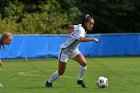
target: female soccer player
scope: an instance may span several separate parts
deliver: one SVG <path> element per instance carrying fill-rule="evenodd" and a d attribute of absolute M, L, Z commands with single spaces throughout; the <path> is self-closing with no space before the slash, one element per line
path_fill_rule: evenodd
<path fill-rule="evenodd" d="M 11 44 L 13 36 L 12 34 L 8 32 L 4 32 L 1 37 L 0 40 L 0 49 L 3 47 L 4 50 L 4 45 L 8 45 Z M 2 60 L 0 58 L 0 70 L 1 70 L 3 65 L 2 64 Z M 4 87 L 3 86 L 0 82 L 0 87 Z"/>
<path fill-rule="evenodd" d="M 80 52 L 78 48 L 78 47 L 81 41 L 82 42 L 95 41 L 97 44 L 98 40 L 97 38 L 89 38 L 85 37 L 86 33 L 86 31 L 91 31 L 94 25 L 94 20 L 91 16 L 87 14 L 82 20 L 82 24 L 74 25 L 74 29 L 70 36 L 69 37 L 67 41 L 66 41 L 62 44 L 61 44 L 58 57 L 59 62 L 59 66 L 57 71 L 54 72 L 50 78 L 46 83 L 46 87 L 52 87 L 52 82 L 58 78 L 60 76 L 64 74 L 66 66 L 66 62 L 67 62 L 69 58 L 71 58 L 77 62 L 81 65 L 80 68 L 79 74 L 77 82 L 77 84 L 81 85 L 83 88 L 87 88 L 87 86 L 83 81 L 83 77 L 85 72 L 87 68 L 87 64 L 85 63 L 87 63 L 85 58 Z"/>
<path fill-rule="evenodd" d="M 8 45 L 11 44 L 13 36 L 12 34 L 8 32 L 4 32 L 1 37 L 0 40 L 0 48 L 3 48 L 4 50 L 4 45 Z M 0 71 L 2 67 L 2 62 L 0 58 Z"/>

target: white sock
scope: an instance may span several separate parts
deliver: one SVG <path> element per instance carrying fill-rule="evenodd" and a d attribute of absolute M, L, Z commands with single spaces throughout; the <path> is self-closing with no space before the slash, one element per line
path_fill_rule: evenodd
<path fill-rule="evenodd" d="M 60 75 L 59 75 L 58 71 L 55 71 L 52 75 L 48 81 L 50 83 L 51 83 L 57 79 L 57 77 L 58 79 Z"/>
<path fill-rule="evenodd" d="M 85 66 L 81 66 L 80 69 L 79 73 L 78 80 L 82 80 L 87 68 L 87 66 L 83 67 Z"/>

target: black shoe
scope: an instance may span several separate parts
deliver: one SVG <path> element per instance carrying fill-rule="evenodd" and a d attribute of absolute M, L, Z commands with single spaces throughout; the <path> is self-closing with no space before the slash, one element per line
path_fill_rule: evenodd
<path fill-rule="evenodd" d="M 53 87 L 52 84 L 53 83 L 49 83 L 47 80 L 46 85 L 46 87 Z"/>
<path fill-rule="evenodd" d="M 82 86 L 83 88 L 87 88 L 87 85 L 82 81 L 84 80 L 78 80 L 77 83 L 78 84 Z"/>

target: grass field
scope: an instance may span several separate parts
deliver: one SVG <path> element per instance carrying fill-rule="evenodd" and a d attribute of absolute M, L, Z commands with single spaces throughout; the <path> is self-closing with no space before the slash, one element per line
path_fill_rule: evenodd
<path fill-rule="evenodd" d="M 26 61 L 16 60 L 5 61 L 3 62 L 4 66 L 2 71 L 0 73 L 0 81 L 4 88 L 0 88 L 0 93 L 140 93 L 140 58 L 136 57 L 132 57 L 120 58 L 119 57 L 115 58 L 110 58 L 106 57 L 108 58 L 87 58 L 88 64 L 88 68 L 84 78 L 84 80 L 88 86 L 88 88 L 83 88 L 76 84 L 78 74 L 79 70 L 79 64 L 73 61 L 74 60 L 69 60 L 67 64 L 67 68 L 65 74 L 53 83 L 54 88 L 46 88 L 45 85 L 46 80 L 50 77 L 50 76 L 57 68 L 57 59 L 39 60 L 30 60 Z M 109 86 L 103 89 L 97 87 L 95 83 L 96 79 L 100 76 L 106 76 L 109 80 Z"/>

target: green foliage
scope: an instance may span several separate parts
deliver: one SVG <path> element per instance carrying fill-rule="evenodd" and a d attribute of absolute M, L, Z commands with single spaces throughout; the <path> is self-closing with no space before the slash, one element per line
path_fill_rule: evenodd
<path fill-rule="evenodd" d="M 140 8 L 139 3 L 140 5 L 140 0 L 0 0 L 0 29 L 0 33 L 9 30 L 12 32 L 20 34 L 64 34 L 68 33 L 68 26 L 65 25 L 68 24 L 74 24 L 79 22 L 79 17 L 83 14 L 87 14 L 87 13 L 93 16 L 95 20 L 94 32 L 97 33 L 105 33 L 132 32 L 140 32 L 140 23 L 139 19 L 140 13 Z"/>
<path fill-rule="evenodd" d="M 139 22 L 138 17 L 140 16 L 139 9 L 140 11 L 139 3 L 140 5 L 140 1 L 138 0 L 85 0 L 77 0 L 77 4 L 79 8 L 80 8 L 82 13 L 90 13 L 94 17 L 96 22 L 94 30 L 97 33 L 107 33 L 112 32 L 110 33 L 127 32 L 140 32 L 140 20 Z M 79 3 L 82 2 L 84 3 Z"/>
<path fill-rule="evenodd" d="M 17 24 L 14 23 L 16 22 L 10 21 L 9 20 L 5 18 L 6 19 L 1 19 L 0 17 L 0 33 L 2 33 L 6 31 L 13 33 L 16 33 L 17 28 Z"/>
<path fill-rule="evenodd" d="M 22 20 L 22 24 L 21 22 L 19 26 L 20 26 L 20 27 L 19 31 L 22 32 L 24 32 L 26 34 L 32 34 L 30 33 L 39 34 L 43 34 L 41 33 L 48 34 L 56 34 L 67 33 L 67 32 L 68 31 L 64 30 L 66 32 L 61 32 L 63 31 L 61 28 L 61 24 L 65 23 L 67 19 L 66 20 L 66 16 L 65 14 L 61 15 L 57 15 L 57 13 L 51 13 L 51 15 L 49 15 L 46 13 L 35 13 L 31 14 L 27 14 L 25 15 L 25 19 Z M 57 32 L 56 30 L 57 28 Z"/>
<path fill-rule="evenodd" d="M 81 14 L 77 7 L 71 7 L 70 6 L 69 11 L 63 11 L 63 8 L 62 10 L 61 6 L 57 0 L 46 0 L 46 1 L 41 0 L 37 2 L 29 2 L 20 0 L 16 0 L 14 1 L 9 1 L 6 5 L 5 7 L 0 9 L 2 17 L 1 16 L 1 20 L 2 22 L 6 20 L 6 22 L 4 25 L 0 26 L 1 32 L 3 32 L 7 29 L 1 29 L 6 27 L 4 26 L 8 26 L 9 29 L 8 30 L 15 33 L 22 34 L 65 34 L 69 33 L 68 27 L 62 27 L 66 24 L 70 24 Z"/>

